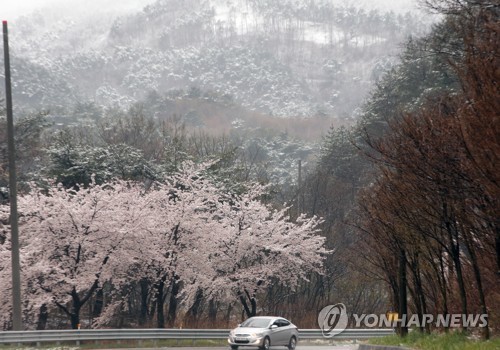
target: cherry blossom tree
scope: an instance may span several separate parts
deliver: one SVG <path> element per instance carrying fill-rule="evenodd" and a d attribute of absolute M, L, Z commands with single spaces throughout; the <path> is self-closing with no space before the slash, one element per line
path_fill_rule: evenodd
<path fill-rule="evenodd" d="M 22 242 L 21 248 L 26 319 L 46 319 L 48 309 L 57 307 L 69 317 L 72 327 L 76 328 L 80 322 L 80 310 L 105 283 L 112 292 L 106 305 L 95 321 L 95 326 L 112 324 L 118 314 L 127 307 L 126 299 L 133 283 L 148 281 L 155 299 L 157 326 L 174 325 L 178 302 L 188 305 L 201 293 L 210 300 L 229 301 L 239 300 L 249 316 L 256 314 L 256 294 L 272 282 L 293 287 L 311 271 L 320 272 L 325 254 L 324 237 L 318 235 L 319 219 L 301 216 L 294 222 L 287 217 L 287 209 L 273 210 L 259 200 L 267 192 L 265 187 L 253 185 L 242 195 L 232 194 L 210 176 L 209 164 L 198 166 L 186 162 L 177 174 L 170 175 L 160 183 L 153 183 L 146 191 L 142 184 L 120 181 L 99 185 L 93 182 L 85 189 L 82 185 L 78 191 L 54 184 L 45 189 L 33 185 L 31 192 L 20 197 L 19 205 Z M 0 307 L 4 323 L 9 321 L 10 270 L 8 238 L 0 246 Z M 7 222 L 8 206 L 1 206 L 0 212 L 3 222 Z M 170 295 L 168 316 L 165 323 L 165 297 Z"/>
<path fill-rule="evenodd" d="M 138 232 L 157 223 L 146 214 L 148 196 L 144 196 L 140 185 L 118 181 L 103 185 L 92 184 L 88 187 L 77 191 L 55 184 L 46 189 L 33 186 L 30 193 L 19 198 L 20 225 L 22 233 L 23 292 L 25 296 L 25 312 L 31 316 L 45 305 L 53 304 L 63 311 L 70 319 L 72 328 L 77 328 L 80 322 L 80 310 L 104 281 L 110 280 L 121 266 L 130 266 L 132 262 L 122 260 L 128 256 L 134 260 L 137 255 L 126 255 L 131 246 L 140 246 L 145 242 L 138 242 L 139 233 L 133 236 L 128 232 Z"/>
<path fill-rule="evenodd" d="M 322 220 L 315 217 L 309 218 L 301 215 L 295 223 L 287 216 L 288 208 L 277 211 L 272 209 L 259 200 L 266 194 L 266 188 L 259 185 L 252 185 L 244 194 L 239 196 L 229 193 L 219 184 L 211 179 L 207 171 L 209 165 L 198 167 L 186 162 L 181 173 L 171 178 L 166 188 L 156 192 L 158 208 L 164 208 L 162 216 L 172 219 L 171 226 L 177 234 L 175 244 L 170 246 L 176 249 L 176 270 L 177 280 L 182 280 L 183 284 L 182 296 L 187 304 L 192 303 L 201 289 L 206 298 L 225 301 L 240 300 L 248 316 L 256 314 L 256 303 L 255 294 L 271 283 L 279 283 L 293 287 L 311 271 L 321 272 L 323 260 L 328 252 L 324 247 L 324 237 L 320 236 L 318 226 Z"/>
<path fill-rule="evenodd" d="M 186 253 L 191 271 L 192 284 L 186 284 L 185 291 L 188 298 L 195 297 L 195 288 L 204 290 L 207 298 L 223 301 L 231 301 L 238 299 L 248 317 L 256 315 L 257 309 L 256 294 L 272 283 L 276 283 L 295 288 L 300 280 L 307 280 L 307 274 L 312 271 L 321 273 L 324 259 L 329 252 L 324 247 L 325 238 L 318 234 L 321 220 L 315 217 L 309 218 L 303 215 L 294 222 L 287 216 L 288 208 L 273 210 L 258 199 L 266 192 L 262 186 L 255 186 L 240 197 L 233 197 L 229 202 L 216 202 L 217 209 L 209 212 L 213 219 L 209 226 L 201 222 L 205 229 L 193 230 L 193 241 L 200 243 L 199 247 Z"/>
<path fill-rule="evenodd" d="M 153 217 L 155 222 L 145 229 L 141 238 L 145 242 L 142 247 L 133 247 L 126 255 L 134 258 L 141 262 L 133 267 L 134 277 L 147 282 L 152 285 L 153 292 L 156 305 L 155 309 L 158 328 L 163 328 L 167 323 L 171 327 L 175 321 L 181 280 L 190 273 L 197 273 L 192 270 L 186 270 L 187 260 L 197 261 L 201 267 L 205 262 L 187 253 L 199 249 L 201 242 L 193 241 L 193 232 L 199 231 L 200 236 L 211 234 L 208 230 L 210 223 L 213 219 L 207 218 L 205 214 L 212 204 L 218 200 L 220 191 L 213 181 L 207 178 L 204 174 L 210 164 L 196 166 L 190 162 L 186 162 L 180 168 L 179 172 L 166 178 L 160 183 L 153 184 L 147 194 L 150 205 L 147 215 Z M 117 311 L 125 307 L 126 294 L 115 293 L 113 302 L 109 304 L 100 317 L 96 319 L 96 325 L 103 325 L 111 323 Z M 130 268 L 133 264 L 129 264 L 129 270 L 121 270 L 128 278 L 121 277 L 116 272 L 112 281 L 118 291 L 122 291 L 124 285 L 130 281 Z M 166 320 L 164 314 L 165 298 L 170 287 L 169 311 Z M 207 225 L 200 225 L 200 221 Z"/>

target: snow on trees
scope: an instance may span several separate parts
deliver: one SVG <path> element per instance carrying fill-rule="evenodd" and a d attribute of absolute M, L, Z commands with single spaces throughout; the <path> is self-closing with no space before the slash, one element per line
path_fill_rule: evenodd
<path fill-rule="evenodd" d="M 268 284 L 277 283 L 293 287 L 311 271 L 321 272 L 323 258 L 327 251 L 323 248 L 324 238 L 317 234 L 320 219 L 301 217 L 295 222 L 290 221 L 285 210 L 273 210 L 259 200 L 265 192 L 265 188 L 255 185 L 242 195 L 228 194 L 222 186 L 211 178 L 207 165 L 200 167 L 185 163 L 180 172 L 150 186 L 147 190 L 140 183 L 119 181 L 99 185 L 94 182 L 79 190 L 69 189 L 54 183 L 47 188 L 32 186 L 31 191 L 19 198 L 24 310 L 25 319 L 36 322 L 47 315 L 47 309 L 60 308 L 69 318 L 74 329 L 80 322 L 80 309 L 103 285 L 113 292 L 94 325 L 111 323 L 117 312 L 126 307 L 124 300 L 129 286 L 146 279 L 155 291 L 158 326 L 162 326 L 166 289 L 175 286 L 175 292 L 169 303 L 184 302 L 188 305 L 200 292 L 210 300 L 223 301 L 240 300 L 248 315 L 256 313 L 255 294 Z M 0 241 L 0 293 L 1 321 L 6 329 L 10 316 L 10 257 L 9 240 Z M 2 223 L 8 221 L 8 206 L 1 206 Z M 175 317 L 175 307 L 169 306 L 169 317 Z"/>

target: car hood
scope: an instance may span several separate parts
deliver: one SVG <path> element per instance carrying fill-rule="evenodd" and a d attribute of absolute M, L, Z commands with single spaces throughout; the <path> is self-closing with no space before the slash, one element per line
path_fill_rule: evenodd
<path fill-rule="evenodd" d="M 241 334 L 245 334 L 260 333 L 264 332 L 268 330 L 268 328 L 264 328 L 246 327 L 239 327 L 234 329 L 234 333 Z"/>

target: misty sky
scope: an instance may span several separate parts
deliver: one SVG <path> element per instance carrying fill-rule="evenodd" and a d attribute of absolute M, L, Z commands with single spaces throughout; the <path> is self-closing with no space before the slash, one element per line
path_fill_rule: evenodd
<path fill-rule="evenodd" d="M 116 10 L 121 12 L 133 9 L 140 9 L 146 4 L 154 2 L 156 0 L 0 0 L 0 15 L 1 19 L 15 19 L 16 17 L 29 14 L 35 10 L 41 8 L 49 8 L 53 9 L 60 8 L 66 11 L 72 11 L 79 12 L 83 10 L 87 12 L 109 10 Z"/>
<path fill-rule="evenodd" d="M 87 11 L 90 13 L 94 11 L 113 10 L 113 11 L 122 12 L 134 9 L 140 9 L 146 4 L 154 2 L 156 0 L 0 0 L 0 19 L 5 20 L 12 20 L 19 16 L 27 15 L 38 8 L 52 8 L 50 9 L 62 8 L 66 11 L 76 12 Z M 341 4 L 350 4 L 363 5 L 368 8 L 376 7 L 398 11 L 415 10 L 417 0 L 359 0 L 355 1 L 345 0 L 335 0 Z"/>

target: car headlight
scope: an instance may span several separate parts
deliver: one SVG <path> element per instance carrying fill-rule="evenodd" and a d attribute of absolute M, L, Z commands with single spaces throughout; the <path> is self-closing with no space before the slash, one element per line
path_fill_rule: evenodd
<path fill-rule="evenodd" d="M 234 334 L 234 330 L 231 330 L 229 334 L 229 335 L 233 337 L 235 333 Z"/>
<path fill-rule="evenodd" d="M 265 333 L 253 333 L 252 332 L 251 337 L 255 338 L 259 338 L 263 336 L 264 336 Z"/>

